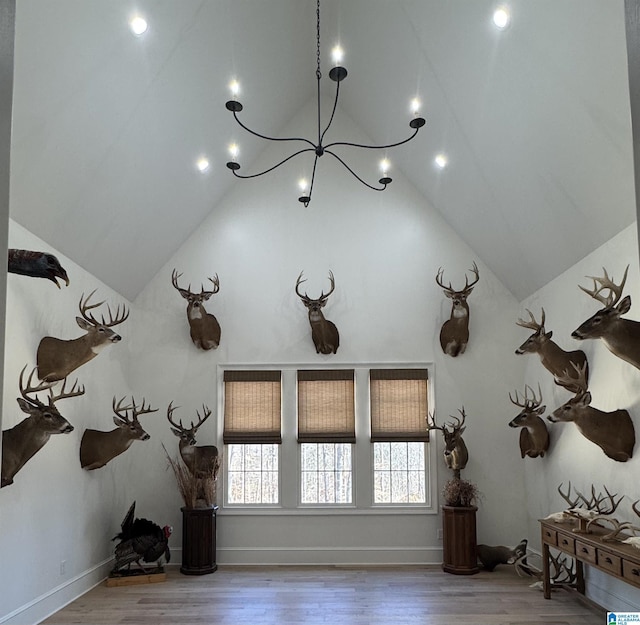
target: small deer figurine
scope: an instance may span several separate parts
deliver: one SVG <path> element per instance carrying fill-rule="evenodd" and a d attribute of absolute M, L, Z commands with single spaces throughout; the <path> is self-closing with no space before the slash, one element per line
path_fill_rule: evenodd
<path fill-rule="evenodd" d="M 177 424 L 173 419 L 173 412 L 178 408 L 173 406 L 171 401 L 167 409 L 167 419 L 172 426 L 171 430 L 179 439 L 179 448 L 182 459 L 192 475 L 197 478 L 205 478 L 213 476 L 217 470 L 218 456 L 218 450 L 216 446 L 210 445 L 197 446 L 195 436 L 198 430 L 211 414 L 211 410 L 207 406 L 203 405 L 203 416 L 197 410 L 198 423 L 194 425 L 192 420 L 190 428 L 185 428 L 182 424 L 181 419 Z"/>
<path fill-rule="evenodd" d="M 611 412 L 604 412 L 590 406 L 592 398 L 587 388 L 585 373 L 586 365 L 581 368 L 572 363 L 577 376 L 566 373 L 563 379 L 567 382 L 575 379 L 580 386 L 578 393 L 570 400 L 558 408 L 547 418 L 552 422 L 574 422 L 579 430 L 586 438 L 600 447 L 608 457 L 619 462 L 625 462 L 632 457 L 633 450 L 635 443 L 635 431 L 633 422 L 627 410 L 618 410 Z"/>
<path fill-rule="evenodd" d="M 335 289 L 335 282 L 333 273 L 329 270 L 330 290 L 326 295 L 323 291 L 318 299 L 311 299 L 305 292 L 304 295 L 300 293 L 299 287 L 307 279 L 302 279 L 303 273 L 302 271 L 298 277 L 295 289 L 296 293 L 300 298 L 307 309 L 312 332 L 312 339 L 316 349 L 316 353 L 329 354 L 337 352 L 339 345 L 339 335 L 338 330 L 335 324 L 325 318 L 321 310 L 326 304 L 329 297 Z"/>
<path fill-rule="evenodd" d="M 145 405 L 145 399 L 143 398 L 141 407 L 137 406 L 132 396 L 130 405 L 123 406 L 124 396 L 116 404 L 116 397 L 113 397 L 112 406 L 114 414 L 113 421 L 117 427 L 110 431 L 100 431 L 93 429 L 86 429 L 81 440 L 80 453 L 80 459 L 81 467 L 87 470 L 93 470 L 105 466 L 108 462 L 128 449 L 135 440 L 147 440 L 151 437 L 142 427 L 138 419 L 140 415 L 155 412 L 159 410 Z M 131 418 L 128 417 L 131 410 Z"/>
<path fill-rule="evenodd" d="M 208 300 L 213 295 L 218 293 L 220 286 L 217 274 L 212 278 L 207 278 L 213 283 L 214 289 L 206 292 L 201 284 L 201 293 L 193 293 L 190 289 L 190 283 L 186 290 L 178 286 L 178 279 L 183 275 L 174 269 L 172 273 L 172 283 L 174 287 L 188 302 L 187 311 L 187 316 L 190 328 L 190 336 L 197 348 L 205 350 L 215 349 L 219 346 L 221 335 L 221 328 L 215 316 L 207 312 L 204 307 L 203 302 Z"/>
<path fill-rule="evenodd" d="M 439 430 L 442 432 L 445 448 L 443 453 L 446 466 L 454 472 L 454 477 L 459 479 L 461 470 L 465 468 L 469 457 L 467 448 L 461 434 L 466 430 L 464 424 L 466 417 L 464 406 L 460 411 L 462 420 L 455 416 L 451 416 L 455 420 L 455 424 L 451 422 L 442 426 L 437 426 L 435 415 L 430 413 L 427 418 L 427 426 L 429 431 L 434 430 Z"/>
<path fill-rule="evenodd" d="M 526 556 L 528 543 L 527 539 L 523 539 L 516 547 L 496 546 L 491 546 L 484 544 L 477 544 L 477 552 L 478 558 L 483 566 L 483 569 L 492 572 L 498 564 L 507 564 L 511 565 L 516 563 L 520 559 Z"/>
<path fill-rule="evenodd" d="M 32 370 L 28 378 L 26 388 L 24 384 L 24 378 L 25 366 L 19 376 L 19 386 L 22 397 L 17 399 L 20 408 L 30 416 L 11 428 L 2 432 L 2 453 L 1 488 L 13 484 L 14 477 L 31 458 L 47 443 L 53 434 L 64 434 L 72 432 L 74 428 L 59 412 L 54 403 L 61 399 L 84 395 L 84 387 L 78 387 L 76 380 L 70 391 L 66 392 L 66 380 L 64 381 L 59 394 L 55 396 L 51 388 L 55 382 L 42 382 L 35 386 L 31 386 L 36 369 Z M 37 393 L 44 390 L 49 390 L 49 398 L 48 405 L 38 399 Z"/>
<path fill-rule="evenodd" d="M 616 285 L 603 267 L 604 278 L 590 276 L 594 283 L 593 289 L 589 290 L 579 285 L 580 289 L 605 306 L 580 325 L 570 336 L 579 340 L 601 338 L 608 349 L 615 355 L 636 367 L 640 369 L 640 322 L 620 317 L 629 311 L 631 306 L 631 299 L 628 295 L 621 300 L 622 293 L 626 281 L 629 265 L 627 267 L 620 285 Z M 606 290 L 610 291 L 605 298 L 601 293 Z"/>
<path fill-rule="evenodd" d="M 546 405 L 541 405 L 542 396 L 539 384 L 538 387 L 539 399 L 530 385 L 525 385 L 524 399 L 520 401 L 517 390 L 515 400 L 509 392 L 510 401 L 523 410 L 507 424 L 513 428 L 521 428 L 519 442 L 522 459 L 526 456 L 533 458 L 543 457 L 548 449 L 550 440 L 547 427 L 541 416 L 546 409 Z M 531 397 L 529 397 L 529 391 L 531 391 Z"/>
<path fill-rule="evenodd" d="M 545 332 L 545 311 L 542 307 L 541 322 L 537 323 L 531 311 L 526 309 L 530 317 L 529 322 L 519 318 L 515 325 L 534 330 L 533 334 L 515 351 L 516 354 L 537 353 L 543 366 L 554 376 L 555 383 L 562 386 L 566 384 L 559 381 L 566 371 L 572 372 L 571 364 L 575 363 L 579 368 L 585 367 L 585 378 L 588 382 L 588 361 L 585 353 L 580 350 L 566 352 L 551 340 L 553 332 Z M 571 392 L 576 393 L 580 387 L 574 382 L 570 382 L 564 387 Z"/>
<path fill-rule="evenodd" d="M 89 305 L 89 301 L 95 292 L 94 289 L 85 300 L 84 295 L 80 298 L 79 309 L 82 317 L 76 317 L 76 323 L 88 333 L 73 340 L 64 340 L 52 337 L 45 337 L 40 341 L 37 351 L 37 362 L 38 376 L 41 380 L 52 382 L 64 379 L 73 371 L 97 356 L 101 350 L 113 343 L 119 342 L 122 337 L 114 332 L 111 328 L 125 321 L 129 314 L 125 306 L 117 306 L 115 317 L 108 305 L 109 322 L 105 321 L 104 315 L 99 322 L 89 311 L 102 305 L 104 301 Z"/>
<path fill-rule="evenodd" d="M 469 337 L 469 308 L 467 300 L 479 278 L 479 271 L 475 261 L 471 270 L 475 277 L 472 283 L 468 284 L 468 279 L 465 273 L 465 287 L 460 290 L 453 289 L 450 282 L 447 288 L 442 281 L 444 268 L 439 268 L 436 278 L 437 284 L 443 289 L 446 296 L 452 300 L 452 306 L 450 318 L 443 325 L 440 332 L 440 343 L 445 354 L 455 357 L 465 352 Z"/>

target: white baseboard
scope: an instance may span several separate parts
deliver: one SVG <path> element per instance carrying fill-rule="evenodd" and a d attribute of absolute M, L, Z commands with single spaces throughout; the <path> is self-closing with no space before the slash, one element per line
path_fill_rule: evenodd
<path fill-rule="evenodd" d="M 258 548 L 219 548 L 217 552 L 217 564 L 222 565 L 362 565 L 439 565 L 442 561 L 442 549 L 433 547 L 409 548 L 342 548 Z"/>
<path fill-rule="evenodd" d="M 27 603 L 8 614 L 0 617 L 0 625 L 22 625 L 39 623 L 76 599 L 103 581 L 108 575 L 113 563 L 112 557 L 100 563 Z"/>

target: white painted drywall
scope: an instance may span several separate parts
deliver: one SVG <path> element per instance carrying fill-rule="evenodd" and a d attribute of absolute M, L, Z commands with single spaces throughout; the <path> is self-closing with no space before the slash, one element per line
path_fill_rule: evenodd
<path fill-rule="evenodd" d="M 80 469 L 79 444 L 85 427 L 104 430 L 113 429 L 111 396 L 130 394 L 131 390 L 124 376 L 121 363 L 128 355 L 123 346 L 129 338 L 130 324 L 126 321 L 119 329 L 124 341 L 108 348 L 73 374 L 85 388 L 85 396 L 58 401 L 57 407 L 75 428 L 72 433 L 52 436 L 48 442 L 16 475 L 14 484 L 0 489 L 0 550 L 3 565 L 0 569 L 0 622 L 23 624 L 39 620 L 103 578 L 108 570 L 105 566 L 113 554 L 113 538 L 134 496 L 133 475 L 145 473 L 144 443 L 140 442 L 102 469 L 91 472 Z M 114 304 L 126 302 L 79 267 L 11 220 L 9 235 L 10 247 L 54 252 L 70 277 L 70 286 L 58 290 L 51 281 L 10 274 L 8 278 L 3 415 L 2 426 L 5 431 L 28 416 L 19 409 L 16 398 L 20 396 L 18 381 L 23 366 L 34 367 L 38 342 L 47 335 L 70 339 L 83 334 L 75 322 L 80 296 L 98 288 L 96 296 Z"/>

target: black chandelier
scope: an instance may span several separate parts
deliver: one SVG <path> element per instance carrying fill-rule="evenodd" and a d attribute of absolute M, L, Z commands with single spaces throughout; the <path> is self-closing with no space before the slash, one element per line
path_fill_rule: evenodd
<path fill-rule="evenodd" d="M 408 142 L 415 137 L 421 127 L 426 123 L 424 118 L 417 116 L 418 103 L 414 101 L 413 107 L 414 117 L 410 120 L 409 125 L 413 130 L 413 134 L 401 141 L 385 145 L 369 145 L 350 142 L 337 141 L 324 145 L 323 140 L 333 121 L 338 101 L 340 84 L 347 76 L 347 70 L 338 64 L 329 71 L 329 78 L 336 83 L 335 98 L 330 118 L 326 126 L 322 131 L 320 107 L 320 81 L 322 77 L 320 66 L 320 0 L 317 0 L 316 17 L 317 63 L 316 73 L 317 85 L 317 115 L 318 125 L 317 129 L 318 137 L 316 142 L 300 137 L 280 138 L 270 137 L 252 130 L 240 121 L 237 114 L 243 110 L 243 106 L 237 99 L 233 99 L 226 102 L 226 109 L 231 111 L 236 121 L 243 129 L 257 137 L 271 141 L 285 142 L 294 141 L 302 142 L 308 145 L 261 172 L 249 175 L 244 175 L 237 173 L 241 166 L 237 161 L 237 149 L 235 145 L 231 147 L 232 161 L 225 164 L 237 178 L 246 179 L 258 177 L 271 172 L 285 163 L 304 153 L 312 152 L 315 154 L 312 171 L 311 181 L 307 188 L 306 180 L 303 186 L 302 195 L 297 199 L 307 207 L 310 202 L 313 189 L 318 158 L 326 154 L 333 156 L 340 163 L 357 179 L 367 187 L 375 191 L 384 191 L 392 179 L 387 173 L 388 163 L 385 158 L 382 164 L 382 176 L 378 181 L 380 187 L 372 185 L 364 180 L 339 156 L 331 149 L 340 146 L 348 146 L 360 148 L 381 150 L 398 146 Z M 233 97 L 237 98 L 237 82 L 232 88 Z"/>

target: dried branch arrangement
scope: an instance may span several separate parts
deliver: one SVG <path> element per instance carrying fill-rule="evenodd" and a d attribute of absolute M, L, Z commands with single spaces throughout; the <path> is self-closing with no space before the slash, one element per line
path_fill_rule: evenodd
<path fill-rule="evenodd" d="M 192 473 L 184 462 L 181 457 L 172 458 L 163 446 L 170 466 L 173 471 L 180 494 L 186 508 L 195 508 L 210 507 L 216 504 L 217 490 L 217 480 L 220 467 L 220 457 L 218 456 L 214 465 L 209 473 L 205 475 Z"/>

